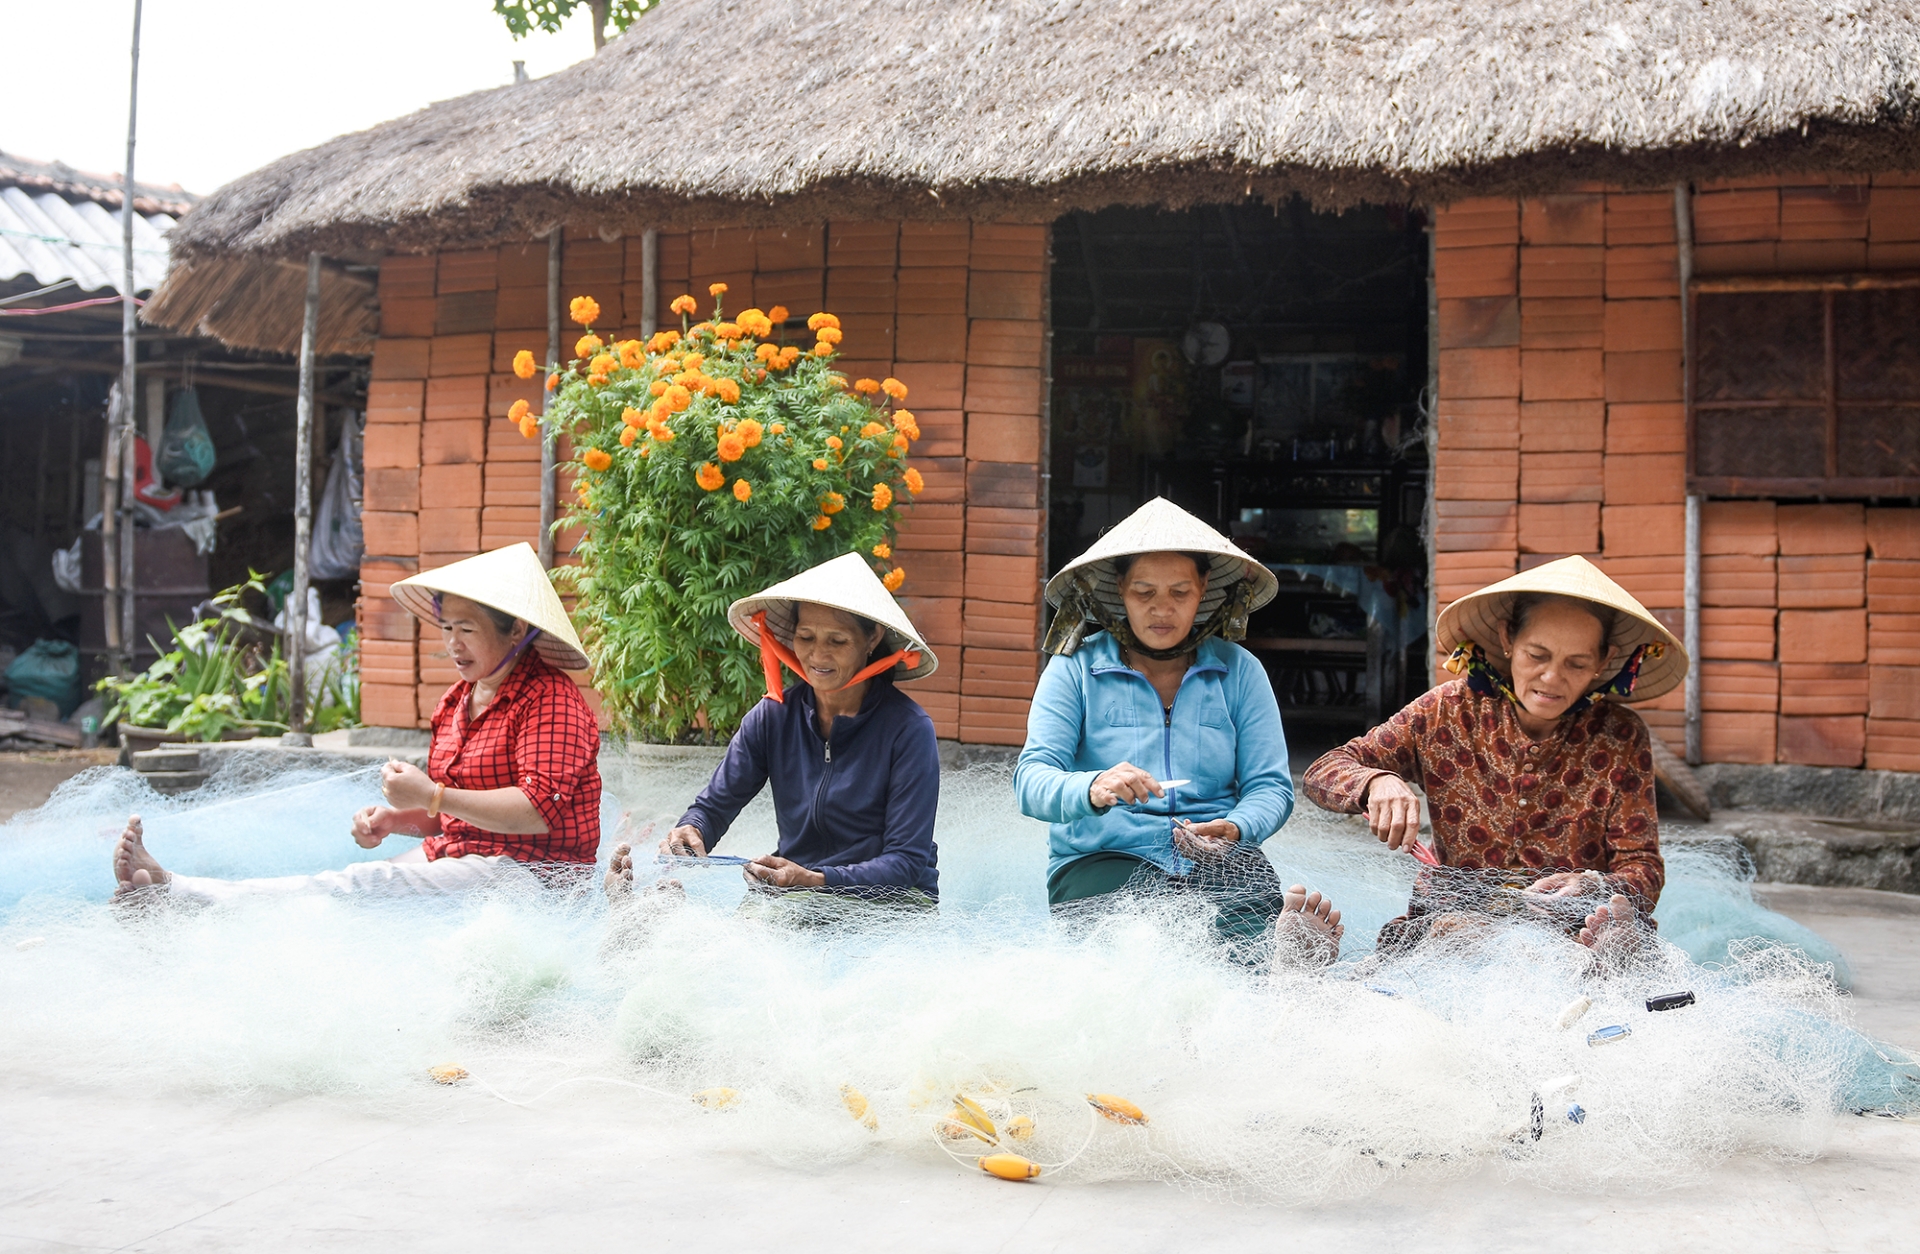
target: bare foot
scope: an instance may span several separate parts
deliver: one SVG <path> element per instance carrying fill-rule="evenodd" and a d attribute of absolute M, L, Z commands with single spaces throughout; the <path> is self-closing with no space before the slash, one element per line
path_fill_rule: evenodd
<path fill-rule="evenodd" d="M 1285 891 L 1282 912 L 1276 922 L 1277 958 L 1283 957 L 1293 965 L 1328 965 L 1337 960 L 1344 931 L 1340 912 L 1318 892 L 1309 893 L 1304 885 L 1294 885 Z"/>
<path fill-rule="evenodd" d="M 1638 946 L 1641 931 L 1636 910 L 1628 897 L 1615 893 L 1606 905 L 1598 907 L 1588 916 L 1577 938 L 1580 943 L 1593 949 L 1598 953 L 1623 954 Z"/>
<path fill-rule="evenodd" d="M 171 877 L 144 847 L 142 822 L 138 815 L 131 815 L 115 849 L 112 862 L 116 881 L 115 898 L 123 898 L 141 891 L 166 884 Z"/>
<path fill-rule="evenodd" d="M 609 869 L 604 879 L 604 888 L 610 903 L 617 905 L 623 904 L 632 898 L 633 890 L 633 881 L 631 845 L 623 842 L 615 847 L 610 858 Z"/>

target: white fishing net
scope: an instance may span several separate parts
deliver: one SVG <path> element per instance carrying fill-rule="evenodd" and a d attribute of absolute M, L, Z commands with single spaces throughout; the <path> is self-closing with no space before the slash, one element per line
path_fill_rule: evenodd
<path fill-rule="evenodd" d="M 376 776 L 223 775 L 199 795 L 162 800 L 122 770 L 90 771 L 0 833 L 0 1066 L 46 1080 L 226 1095 L 319 1094 L 381 1108 L 496 1098 L 535 1102 L 600 1133 L 644 1118 L 695 1143 L 746 1149 L 809 1168 L 884 1152 L 934 1161 L 1011 1150 L 1063 1182 L 1148 1178 L 1291 1202 L 1354 1194 L 1399 1177 L 1436 1178 L 1483 1169 L 1563 1190 L 1682 1183 L 1734 1153 L 1814 1154 L 1837 1111 L 1911 1105 L 1920 1066 L 1855 1032 L 1820 938 L 1755 905 L 1735 861 L 1712 849 L 1672 848 L 1660 946 L 1650 958 L 1605 977 L 1559 931 L 1511 918 L 1384 960 L 1369 955 L 1379 924 L 1405 912 L 1417 867 L 1368 838 L 1362 825 L 1306 807 L 1267 847 L 1284 880 L 1321 888 L 1347 913 L 1346 954 L 1330 971 L 1261 973 L 1223 960 L 1198 902 L 1142 900 L 1085 926 L 1060 927 L 1045 913 L 1045 829 L 1017 815 L 1005 768 L 976 767 L 944 776 L 940 823 L 941 911 L 806 929 L 736 912 L 745 891 L 736 868 L 675 868 L 685 895 L 640 893 L 637 906 L 612 918 L 601 895 L 526 890 L 451 902 L 359 903 L 316 897 L 126 915 L 109 907 L 109 850 L 127 811 L 145 816 L 148 848 L 172 871 L 226 876 L 307 873 L 368 856 L 345 835 L 350 812 L 377 799 Z M 665 830 L 705 779 L 703 763 L 638 763 L 609 753 L 606 831 Z M 719 851 L 753 855 L 773 848 L 772 808 L 763 799 L 746 813 Z M 1144 1125 L 1101 1117 L 1087 1093 L 1116 1094 L 1146 1113 Z M 970 1134 L 953 1120 L 960 1095 L 975 1103 L 994 1136 Z M 428 1067 L 452 1063 L 472 1073 L 462 1093 L 428 1082 Z M 1684 990 L 1694 1004 L 1654 1014 L 1645 999 Z M 1589 1045 L 1592 1032 L 1615 1025 L 1631 1034 Z M 1591 1007 L 1565 1028 L 1563 1011 L 1584 997 Z M 643 855 L 639 888 L 656 875 Z"/>

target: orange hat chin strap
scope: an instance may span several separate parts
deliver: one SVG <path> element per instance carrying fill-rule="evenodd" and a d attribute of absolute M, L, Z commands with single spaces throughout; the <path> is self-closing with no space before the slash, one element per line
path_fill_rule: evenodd
<path fill-rule="evenodd" d="M 919 664 L 921 656 L 917 650 L 909 648 L 901 650 L 871 663 L 849 679 L 846 686 L 851 686 L 876 676 L 902 663 L 911 668 Z"/>
<path fill-rule="evenodd" d="M 797 675 L 804 677 L 804 668 L 792 651 L 773 636 L 766 622 L 766 610 L 754 613 L 752 620 L 759 632 L 761 657 L 767 688 L 767 697 L 779 703 L 784 703 L 781 667 L 783 663 Z"/>

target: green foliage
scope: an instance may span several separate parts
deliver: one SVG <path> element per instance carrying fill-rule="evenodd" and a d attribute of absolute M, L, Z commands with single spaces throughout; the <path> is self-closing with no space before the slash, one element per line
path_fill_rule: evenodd
<path fill-rule="evenodd" d="M 758 309 L 723 322 L 717 303 L 712 324 L 683 317 L 682 330 L 601 348 L 594 337 L 582 337 L 545 420 L 572 440 L 577 503 L 560 525 L 582 527 L 578 566 L 557 569 L 556 580 L 579 597 L 575 618 L 595 667 L 595 684 L 616 731 L 658 741 L 729 735 L 765 689 L 759 658 L 729 627 L 725 613 L 730 602 L 850 550 L 866 554 L 891 588 L 906 577 L 890 560 L 900 507 L 922 483 L 905 456 L 918 427 L 872 379 L 854 385 L 833 370 L 838 319 L 816 314 L 820 344 L 782 348 L 783 333 Z M 589 300 L 575 301 L 576 320 L 588 324 L 599 312 Z M 535 432 L 534 419 L 522 414 L 522 431 Z M 693 300 L 683 296 L 675 308 L 691 311 Z"/>
<path fill-rule="evenodd" d="M 494 11 L 502 16 L 515 39 L 524 38 L 536 30 L 557 34 L 566 19 L 577 9 L 587 9 L 591 13 L 595 6 L 588 0 L 494 0 Z M 663 0 L 612 0 L 606 7 L 606 15 L 600 30 L 609 24 L 622 33 L 647 13 L 658 6 Z"/>
<path fill-rule="evenodd" d="M 288 667 L 276 640 L 271 646 L 245 643 L 257 623 L 242 605 L 247 593 L 266 594 L 259 575 L 253 574 L 247 582 L 226 589 L 213 598 L 214 616 L 172 630 L 172 645 L 144 673 L 125 680 L 110 675 L 96 686 L 114 701 L 103 722 L 122 720 L 136 726 L 161 728 L 184 739 L 218 741 L 231 729 L 246 726 L 285 731 L 289 697 Z M 322 675 L 310 685 L 316 696 L 309 709 L 309 730 L 322 732 L 359 723 L 358 659 L 354 641 L 345 641 L 334 653 Z"/>

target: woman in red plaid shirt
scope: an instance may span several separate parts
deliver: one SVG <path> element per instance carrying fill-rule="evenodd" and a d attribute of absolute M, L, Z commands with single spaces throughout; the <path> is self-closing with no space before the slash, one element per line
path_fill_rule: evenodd
<path fill-rule="evenodd" d="M 397 582 L 391 592 L 410 612 L 436 625 L 459 677 L 435 709 L 427 771 L 393 760 L 381 772 L 387 805 L 366 807 L 352 817 L 352 835 L 361 848 L 376 848 L 389 836 L 419 837 L 421 843 L 392 858 L 313 875 L 230 881 L 167 873 L 144 847 L 139 817 L 133 815 L 113 857 L 119 896 L 158 889 L 175 898 L 217 902 L 247 896 L 316 892 L 353 896 L 449 895 L 497 885 L 535 885 L 583 872 L 597 858 L 601 780 L 597 769 L 598 725 L 567 671 L 589 666 L 561 604 L 531 548 L 524 542 Z"/>

